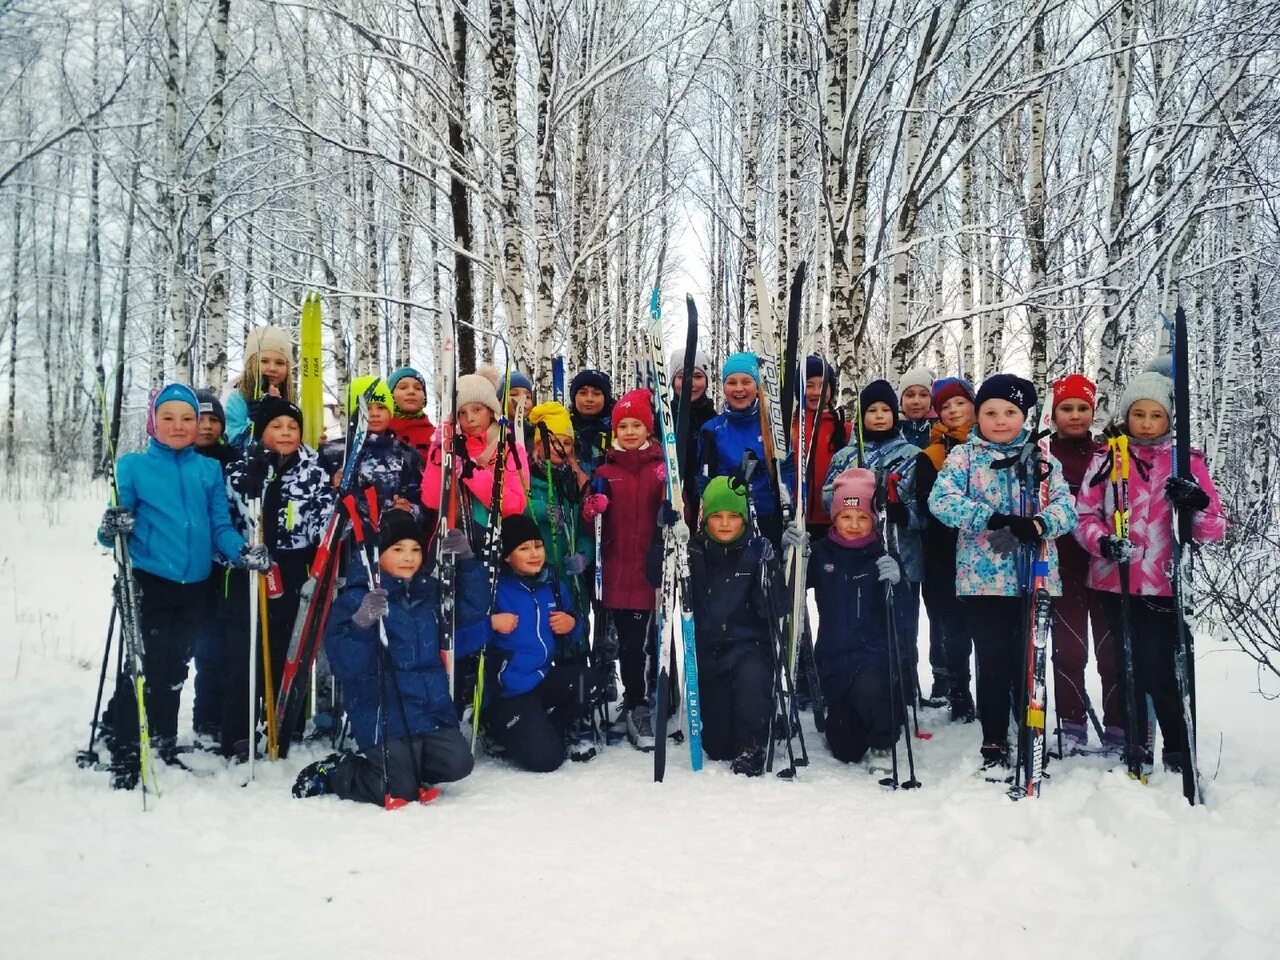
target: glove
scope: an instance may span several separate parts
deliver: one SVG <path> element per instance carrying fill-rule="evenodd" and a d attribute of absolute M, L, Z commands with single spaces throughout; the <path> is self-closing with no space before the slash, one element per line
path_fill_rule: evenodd
<path fill-rule="evenodd" d="M 888 553 L 876 558 L 876 564 L 878 571 L 878 580 L 893 585 L 899 584 L 901 577 L 901 570 L 898 561 Z"/>
<path fill-rule="evenodd" d="M 909 514 L 906 505 L 899 501 L 891 501 L 886 504 L 885 510 L 887 519 L 892 523 L 904 527 L 909 524 Z"/>
<path fill-rule="evenodd" d="M 565 572 L 570 576 L 580 576 L 585 572 L 587 565 L 586 557 L 580 553 L 575 553 L 565 558 Z"/>
<path fill-rule="evenodd" d="M 1111 536 L 1103 536 L 1098 542 L 1099 551 L 1104 558 L 1119 563 L 1128 563 L 1133 555 L 1133 543 L 1129 540 Z"/>
<path fill-rule="evenodd" d="M 688 526 L 682 518 L 676 521 L 670 528 L 673 541 L 679 546 L 683 547 L 687 545 L 690 539 L 690 531 Z"/>
<path fill-rule="evenodd" d="M 363 599 L 352 617 L 353 624 L 359 628 L 364 629 L 371 627 L 386 614 L 389 608 L 386 591 L 379 588 L 370 591 Z"/>
<path fill-rule="evenodd" d="M 1041 531 L 1034 517 L 1011 516 L 1007 517 L 1007 528 L 1022 544 L 1033 544 L 1039 541 L 1042 537 Z"/>
<path fill-rule="evenodd" d="M 1197 511 L 1206 509 L 1210 504 L 1210 497 L 1194 479 L 1186 477 L 1171 477 L 1166 480 L 1165 487 L 1165 496 L 1177 507 Z"/>
<path fill-rule="evenodd" d="M 1017 537 L 1008 527 L 1001 526 L 988 533 L 988 544 L 991 550 L 1000 557 L 1007 558 L 1013 556 L 1019 548 L 1019 541 Z"/>
<path fill-rule="evenodd" d="M 680 514 L 674 509 L 669 501 L 664 500 L 660 506 L 657 518 L 658 526 L 667 527 L 673 527 L 680 519 Z"/>
<path fill-rule="evenodd" d="M 259 443 L 254 442 L 246 451 L 241 470 L 241 476 L 245 490 L 255 493 L 262 490 L 265 485 L 269 470 L 269 465 L 271 453 Z"/>
<path fill-rule="evenodd" d="M 608 509 L 609 499 L 605 494 L 595 493 L 587 496 L 583 503 L 582 513 L 584 521 L 591 523 Z"/>
<path fill-rule="evenodd" d="M 799 549 L 803 555 L 807 555 L 810 537 L 808 533 L 793 525 L 788 525 L 782 531 L 781 542 L 784 549 Z"/>
<path fill-rule="evenodd" d="M 271 568 L 272 562 L 269 552 L 265 545 L 259 544 L 246 544 L 242 549 L 239 556 L 239 566 L 249 571 L 266 572 Z"/>
<path fill-rule="evenodd" d="M 765 536 L 756 536 L 748 542 L 746 550 L 748 559 L 754 564 L 766 563 L 774 559 L 775 553 L 771 542 Z"/>
<path fill-rule="evenodd" d="M 135 518 L 126 507 L 112 506 L 106 509 L 101 520 L 99 531 L 102 539 L 110 540 L 119 535 L 127 536 L 132 533 L 135 526 Z"/>
<path fill-rule="evenodd" d="M 445 532 L 440 543 L 441 553 L 451 554 L 460 559 L 466 559 L 474 556 L 470 542 L 464 531 L 459 528 L 452 528 Z"/>

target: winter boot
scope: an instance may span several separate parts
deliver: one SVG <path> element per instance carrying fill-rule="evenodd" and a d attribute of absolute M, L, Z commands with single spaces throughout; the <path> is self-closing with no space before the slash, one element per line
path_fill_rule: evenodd
<path fill-rule="evenodd" d="M 744 749 L 731 763 L 731 771 L 735 774 L 751 777 L 760 776 L 763 772 L 765 764 L 765 752 L 760 746 L 753 746 Z"/>
<path fill-rule="evenodd" d="M 295 798 L 305 798 L 323 795 L 330 792 L 330 779 L 334 771 L 344 758 L 343 753 L 334 753 L 324 759 L 313 763 L 303 768 L 298 775 L 292 788 L 292 793 Z"/>
<path fill-rule="evenodd" d="M 982 760 L 981 771 L 991 773 L 997 773 L 1009 768 L 1009 756 L 1007 744 L 998 744 L 984 743 L 980 749 Z"/>
<path fill-rule="evenodd" d="M 972 723 L 975 719 L 975 706 L 971 695 L 967 687 L 953 689 L 949 691 L 950 707 L 950 718 L 952 722 L 961 723 Z"/>
<path fill-rule="evenodd" d="M 922 701 L 923 706 L 931 708 L 939 708 L 949 705 L 949 681 L 946 675 L 934 673 L 929 698 Z"/>
<path fill-rule="evenodd" d="M 653 727 L 651 709 L 646 705 L 641 705 L 631 709 L 627 714 L 626 725 L 628 739 L 636 749 L 646 752 L 652 752 L 655 748 L 655 735 Z"/>
<path fill-rule="evenodd" d="M 1063 756 L 1078 756 L 1088 752 L 1088 729 L 1085 724 L 1068 721 L 1060 721 L 1059 726 L 1062 737 L 1062 748 Z"/>
<path fill-rule="evenodd" d="M 589 720 L 584 719 L 576 722 L 565 735 L 567 756 L 571 761 L 580 762 L 587 762 L 594 758 L 597 754 L 594 731 Z"/>
<path fill-rule="evenodd" d="M 111 773 L 111 785 L 113 789 L 133 790 L 140 780 L 140 765 L 139 754 L 136 749 L 121 748 L 113 756 L 109 769 Z"/>

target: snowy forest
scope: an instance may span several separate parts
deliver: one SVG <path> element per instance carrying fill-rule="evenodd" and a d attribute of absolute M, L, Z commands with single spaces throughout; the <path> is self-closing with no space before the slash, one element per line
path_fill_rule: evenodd
<path fill-rule="evenodd" d="M 28 451 L 93 468 L 140 433 L 148 388 L 170 379 L 223 389 L 254 324 L 293 326 L 308 292 L 324 296 L 326 376 L 336 393 L 353 376 L 412 362 L 430 371 L 442 332 L 456 328 L 462 369 L 503 357 L 484 330 L 502 331 L 520 365 L 549 388 L 553 355 L 618 374 L 634 369 L 651 287 L 697 297 L 712 363 L 747 344 L 761 304 L 783 312 L 791 275 L 806 262 L 806 344 L 836 362 L 846 406 L 865 379 L 923 365 L 973 378 L 1012 368 L 1042 384 L 1076 370 L 1098 380 L 1100 410 L 1167 339 L 1163 322 L 1181 302 L 1192 323 L 1195 428 L 1232 512 L 1231 551 L 1205 611 L 1223 621 L 1258 604 L 1259 581 L 1276 503 L 1265 482 L 1280 461 L 1275 424 L 1280 254 L 1276 4 L 1262 0 L 1050 0 L 677 2 L 581 0 L 124 0 L 119 5 L 11 0 L 0 5 L 0 249 L 4 456 L 10 478 Z"/>

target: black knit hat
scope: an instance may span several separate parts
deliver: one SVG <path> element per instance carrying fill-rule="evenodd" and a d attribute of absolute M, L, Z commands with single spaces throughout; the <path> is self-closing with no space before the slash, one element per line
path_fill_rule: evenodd
<path fill-rule="evenodd" d="M 288 416 L 295 420 L 301 430 L 303 426 L 303 415 L 299 407 L 284 398 L 268 394 L 257 401 L 252 418 L 255 437 L 261 438 L 266 428 L 272 421 L 281 416 Z"/>
<path fill-rule="evenodd" d="M 1019 408 L 1024 416 L 1038 401 L 1036 389 L 1031 382 L 1015 375 L 1000 373 L 989 377 L 982 383 L 975 397 L 975 408 L 979 410 L 985 401 L 993 399 L 1004 400 Z"/>
<path fill-rule="evenodd" d="M 412 540 L 418 543 L 425 552 L 427 546 L 425 533 L 420 525 L 407 510 L 391 509 L 381 514 L 378 541 L 380 550 L 385 550 L 403 540 Z"/>
<path fill-rule="evenodd" d="M 805 367 L 805 380 L 821 376 L 827 389 L 834 395 L 837 381 L 835 369 L 823 358 L 816 355 L 810 355 L 806 358 Z"/>
<path fill-rule="evenodd" d="M 568 396 L 570 409 L 574 409 L 574 400 L 579 389 L 584 386 L 592 386 L 598 389 L 605 395 L 605 409 L 608 410 L 613 401 L 611 380 L 607 374 L 598 370 L 587 369 L 579 372 L 571 379 Z"/>
<path fill-rule="evenodd" d="M 203 388 L 195 391 L 199 402 L 199 414 L 212 416 L 225 426 L 226 422 L 223 406 L 215 393 L 211 390 Z"/>
<path fill-rule="evenodd" d="M 892 384 L 886 380 L 880 379 L 868 383 L 859 393 L 859 411 L 861 416 L 865 416 L 867 409 L 873 404 L 879 402 L 885 403 L 893 414 L 893 429 L 898 428 L 899 400 L 897 393 Z"/>
<path fill-rule="evenodd" d="M 501 530 L 501 546 L 503 558 L 509 557 L 521 544 L 533 540 L 542 541 L 542 534 L 536 522 L 524 512 L 503 518 Z"/>

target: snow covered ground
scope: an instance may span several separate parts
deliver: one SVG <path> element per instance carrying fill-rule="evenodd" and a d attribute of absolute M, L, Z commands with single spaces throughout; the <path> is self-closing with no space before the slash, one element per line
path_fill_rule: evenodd
<path fill-rule="evenodd" d="M 243 788 L 244 770 L 197 754 L 209 778 L 161 769 L 163 796 L 144 814 L 139 794 L 112 792 L 104 774 L 78 770 L 73 757 L 85 745 L 108 614 L 112 561 L 91 544 L 105 494 L 92 486 L 81 500 L 44 505 L 32 499 L 0 505 L 0 954 L 16 958 L 287 957 L 322 956 L 701 957 L 845 956 L 1259 958 L 1280 956 L 1275 866 L 1279 861 L 1280 705 L 1262 699 L 1251 664 L 1223 642 L 1200 644 L 1201 763 L 1209 780 L 1209 807 L 1189 809 L 1175 777 L 1159 774 L 1144 788 L 1095 758 L 1053 764 L 1040 801 L 1010 802 L 999 787 L 975 776 L 979 730 L 925 715 L 935 739 L 916 745 L 921 790 L 891 794 L 862 772 L 834 763 L 810 729 L 811 766 L 794 782 L 737 779 L 717 763 L 693 775 L 682 750 L 673 752 L 666 784 L 652 784 L 650 759 L 623 745 L 549 776 L 523 775 L 489 759 L 432 805 L 389 812 L 330 799 L 294 801 L 288 788 L 308 754 L 259 768 L 258 782 Z"/>

